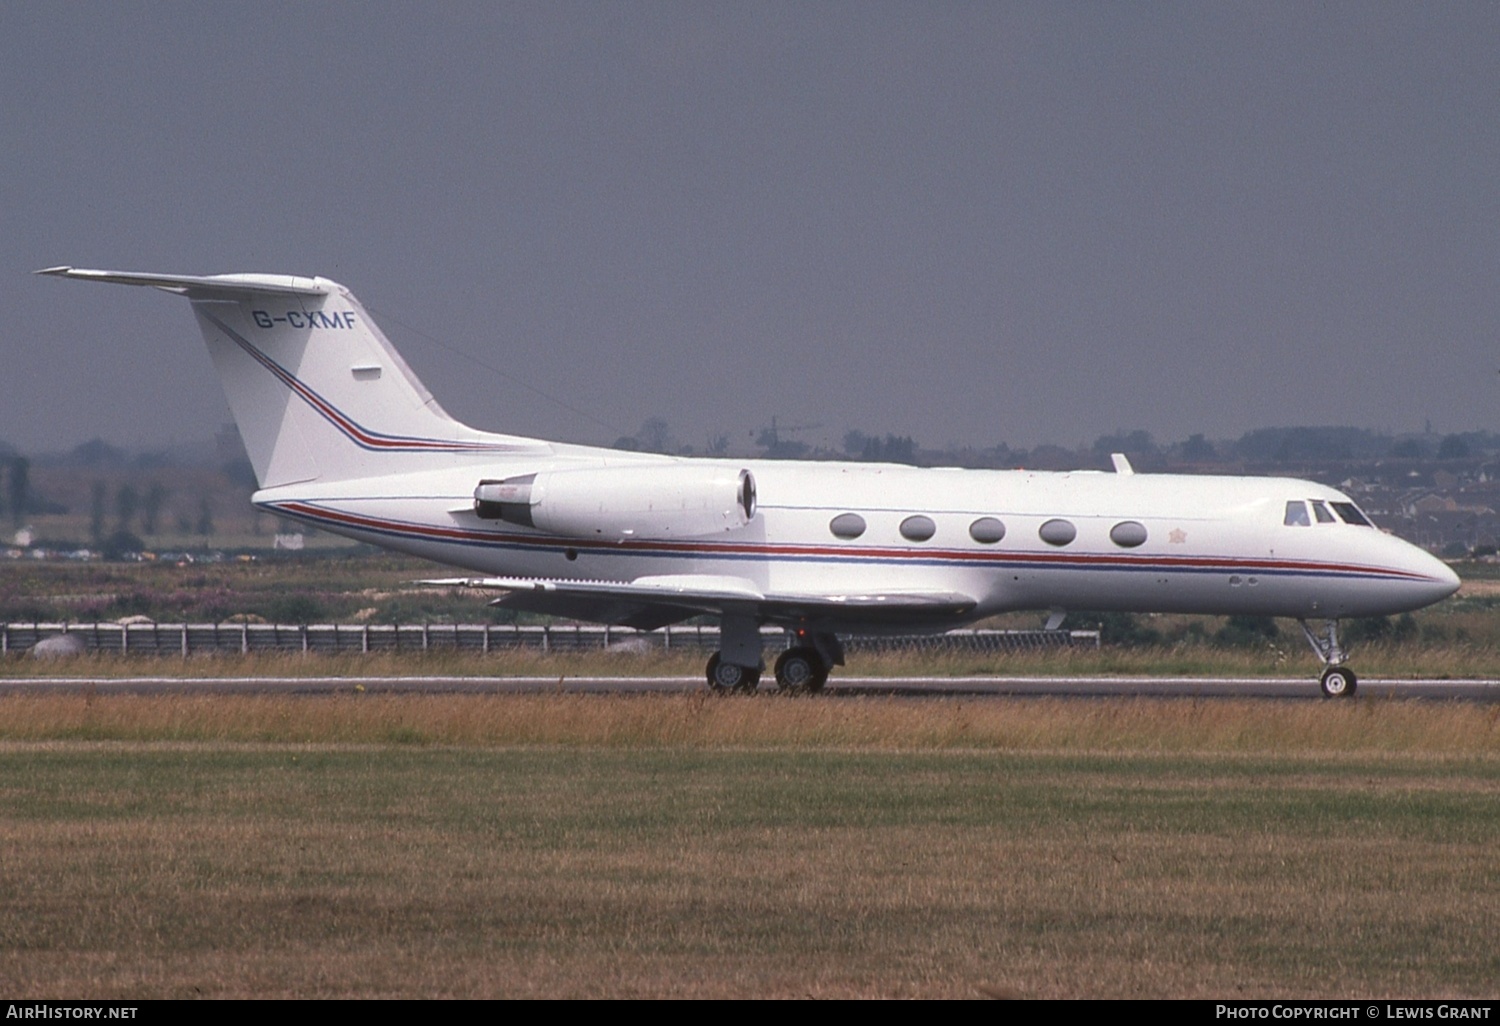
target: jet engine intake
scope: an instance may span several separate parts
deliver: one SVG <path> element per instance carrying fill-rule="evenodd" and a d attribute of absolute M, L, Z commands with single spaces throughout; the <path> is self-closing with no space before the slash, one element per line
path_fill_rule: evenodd
<path fill-rule="evenodd" d="M 707 536 L 741 528 L 753 519 L 756 507 L 756 488 L 753 475 L 745 469 L 689 464 L 660 466 L 629 466 L 553 471 L 480 482 L 474 491 L 474 511 L 477 517 L 539 529 L 550 534 L 583 539 L 663 539 Z"/>

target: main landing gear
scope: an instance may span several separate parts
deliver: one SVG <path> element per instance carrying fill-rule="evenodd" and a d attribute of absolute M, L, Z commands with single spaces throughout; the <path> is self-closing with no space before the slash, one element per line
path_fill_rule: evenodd
<path fill-rule="evenodd" d="M 1321 632 L 1316 630 L 1305 620 L 1297 620 L 1308 641 L 1325 665 L 1320 681 L 1321 690 L 1326 698 L 1351 698 L 1357 691 L 1357 678 L 1353 671 L 1342 665 L 1346 654 L 1339 644 L 1337 633 L 1337 620 L 1321 620 Z"/>
<path fill-rule="evenodd" d="M 707 682 L 714 691 L 724 693 L 736 692 L 751 693 L 757 689 L 762 670 L 760 664 L 753 666 L 741 665 L 724 660 L 721 653 L 717 652 L 709 659 L 706 670 Z"/>
<path fill-rule="evenodd" d="M 779 689 L 786 691 L 801 691 L 814 692 L 821 691 L 826 683 L 830 668 L 822 659 L 815 648 L 808 646 L 800 646 L 787 649 L 777 658 L 774 669 L 775 676 Z"/>
<path fill-rule="evenodd" d="M 748 618 L 725 616 L 721 628 L 721 649 L 708 660 L 706 678 L 711 689 L 720 693 L 751 693 L 757 689 L 764 665 L 760 658 L 759 623 Z M 794 644 L 779 656 L 774 665 L 774 675 L 779 690 L 788 693 L 816 693 L 824 688 L 832 666 L 844 664 L 844 649 L 835 635 L 796 630 Z"/>
<path fill-rule="evenodd" d="M 794 633 L 794 643 L 777 658 L 774 670 L 778 688 L 787 693 L 816 693 L 823 689 L 833 666 L 845 664 L 844 650 L 837 637 L 830 633 L 814 633 L 798 628 Z"/>

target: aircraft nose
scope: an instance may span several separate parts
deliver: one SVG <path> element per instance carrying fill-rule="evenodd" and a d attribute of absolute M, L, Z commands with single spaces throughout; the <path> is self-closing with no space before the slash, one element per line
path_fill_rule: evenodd
<path fill-rule="evenodd" d="M 1432 593 L 1431 602 L 1436 602 L 1455 594 L 1461 585 L 1461 580 L 1455 571 L 1446 563 L 1433 557 L 1429 557 L 1433 565 L 1431 572 L 1432 582 Z"/>
<path fill-rule="evenodd" d="M 1407 570 L 1421 576 L 1421 580 L 1415 583 L 1416 596 L 1423 606 L 1440 601 L 1454 594 L 1461 586 L 1461 580 L 1451 566 L 1427 552 L 1408 545 L 1409 559 L 1403 561 Z"/>

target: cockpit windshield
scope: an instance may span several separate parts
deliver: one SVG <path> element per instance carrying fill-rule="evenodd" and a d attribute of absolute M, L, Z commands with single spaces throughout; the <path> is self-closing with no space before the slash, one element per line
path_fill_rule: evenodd
<path fill-rule="evenodd" d="M 1358 526 L 1373 527 L 1372 523 L 1353 503 L 1337 502 L 1331 502 L 1330 505 L 1343 521 L 1349 524 Z"/>
<path fill-rule="evenodd" d="M 1315 500 L 1290 500 L 1286 502 L 1283 524 L 1287 526 L 1311 526 L 1314 520 L 1319 524 L 1335 524 L 1341 522 L 1355 526 L 1374 527 L 1372 523 L 1355 504 L 1347 502 Z"/>

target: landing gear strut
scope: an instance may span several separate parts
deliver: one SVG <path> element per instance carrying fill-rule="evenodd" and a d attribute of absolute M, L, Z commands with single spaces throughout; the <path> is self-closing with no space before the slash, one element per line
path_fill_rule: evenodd
<path fill-rule="evenodd" d="M 1326 698 L 1352 697 L 1357 691 L 1357 678 L 1353 671 L 1342 665 L 1346 654 L 1339 643 L 1337 633 L 1337 620 L 1321 620 L 1322 632 L 1315 631 L 1305 619 L 1298 621 L 1307 639 L 1326 667 L 1320 678 L 1320 687 Z"/>

